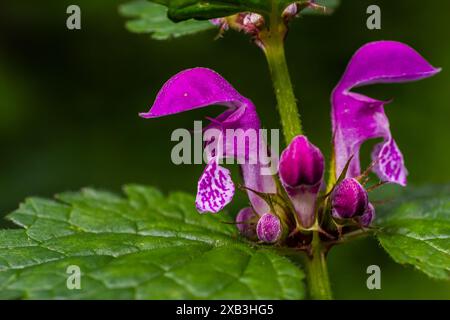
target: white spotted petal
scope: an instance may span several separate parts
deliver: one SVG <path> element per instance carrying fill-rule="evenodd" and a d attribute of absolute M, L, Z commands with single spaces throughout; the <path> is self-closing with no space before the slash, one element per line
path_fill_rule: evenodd
<path fill-rule="evenodd" d="M 196 199 L 196 208 L 201 213 L 211 212 L 212 213 L 217 213 L 223 209 L 227 204 L 231 202 L 235 192 L 235 187 L 231 178 L 230 172 L 229 170 L 218 165 L 216 159 L 212 159 L 208 164 L 198 182 L 198 187 Z"/>

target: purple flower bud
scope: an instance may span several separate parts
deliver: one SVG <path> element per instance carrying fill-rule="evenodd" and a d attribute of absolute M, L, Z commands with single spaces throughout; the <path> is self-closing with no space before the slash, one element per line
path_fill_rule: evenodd
<path fill-rule="evenodd" d="M 279 164 L 279 173 L 282 184 L 289 196 L 299 217 L 301 222 L 304 227 L 310 227 L 314 224 L 315 203 L 317 195 L 323 179 L 324 169 L 324 159 L 322 154 L 318 148 L 309 142 L 305 136 L 297 136 L 292 141 L 288 147 L 282 153 Z"/>
<path fill-rule="evenodd" d="M 280 176 L 284 184 L 292 188 L 295 188 L 301 186 L 314 186 L 321 182 L 324 171 L 324 160 L 322 154 L 319 149 L 309 142 L 305 136 L 296 136 L 286 150 L 283 151 L 280 161 Z"/>
<path fill-rule="evenodd" d="M 298 5 L 297 3 L 293 3 L 289 5 L 283 10 L 282 16 L 287 18 L 290 19 L 294 17 L 298 14 Z"/>
<path fill-rule="evenodd" d="M 360 218 L 360 222 L 362 226 L 366 227 L 370 226 L 373 221 L 375 218 L 375 210 L 372 204 L 370 203 L 369 203 L 364 213 Z"/>
<path fill-rule="evenodd" d="M 256 228 L 255 224 L 256 220 L 254 222 L 252 219 L 257 217 L 256 213 L 254 212 L 252 208 L 248 207 L 240 210 L 240 211 L 236 217 L 236 224 L 238 229 L 243 236 L 247 238 L 252 239 L 256 238 Z"/>
<path fill-rule="evenodd" d="M 278 241 L 281 237 L 282 231 L 281 223 L 278 217 L 269 213 L 265 213 L 267 214 L 262 215 L 257 224 L 257 235 L 260 240 L 266 243 L 274 243 Z"/>
<path fill-rule="evenodd" d="M 262 24 L 264 23 L 264 17 L 256 13 L 248 13 L 243 15 L 242 22 L 243 26 L 247 26 L 252 28 L 256 28 Z"/>
<path fill-rule="evenodd" d="M 351 218 L 355 216 L 362 216 L 367 208 L 368 204 L 368 196 L 367 192 L 364 188 L 356 179 L 352 178 L 346 178 L 338 185 L 336 187 L 331 195 L 332 214 L 335 218 L 339 218 L 344 219 Z"/>

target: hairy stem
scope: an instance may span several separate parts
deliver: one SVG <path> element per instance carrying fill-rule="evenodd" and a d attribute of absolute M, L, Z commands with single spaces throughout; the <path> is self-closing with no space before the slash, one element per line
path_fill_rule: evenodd
<path fill-rule="evenodd" d="M 284 36 L 286 32 L 286 27 L 282 21 L 278 21 L 279 19 L 273 18 L 271 21 L 271 28 L 261 35 L 261 39 L 264 45 L 264 50 L 269 67 L 276 96 L 279 114 L 281 119 L 281 123 L 286 143 L 289 144 L 292 139 L 296 136 L 302 134 L 302 130 L 300 118 L 287 65 L 284 48 Z"/>
<path fill-rule="evenodd" d="M 326 254 L 321 242 L 318 231 L 314 231 L 312 245 L 312 249 L 311 256 L 308 260 L 307 266 L 308 276 L 308 282 L 310 293 L 310 298 L 318 300 L 328 300 L 332 299 L 331 289 L 328 274 L 326 259 L 325 254 Z"/>
<path fill-rule="evenodd" d="M 270 26 L 265 30 L 261 32 L 259 36 L 269 67 L 277 101 L 278 110 L 280 115 L 282 128 L 286 143 L 289 144 L 294 137 L 302 134 L 302 129 L 300 117 L 286 60 L 284 48 L 284 40 L 287 30 L 286 24 L 279 10 L 277 0 L 272 0 L 272 13 L 270 16 Z M 312 250 L 309 258 L 307 258 L 308 280 L 311 298 L 324 300 L 328 299 L 332 299 L 325 256 L 326 251 L 321 242 L 318 231 L 316 229 L 313 234 Z"/>

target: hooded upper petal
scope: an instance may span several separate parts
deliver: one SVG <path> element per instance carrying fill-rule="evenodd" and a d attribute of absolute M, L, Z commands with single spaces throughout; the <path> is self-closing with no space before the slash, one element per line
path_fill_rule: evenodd
<path fill-rule="evenodd" d="M 283 152 L 280 159 L 279 169 L 280 177 L 284 185 L 293 188 L 301 186 L 314 186 L 321 182 L 324 174 L 324 161 L 322 153 L 317 147 L 310 143 L 308 139 L 304 136 L 296 136 L 293 140 Z"/>
<path fill-rule="evenodd" d="M 388 102 L 376 100 L 360 94 L 349 91 L 356 87 L 378 83 L 392 83 L 414 81 L 432 76 L 440 71 L 429 64 L 423 57 L 410 47 L 402 43 L 393 41 L 379 41 L 367 44 L 358 50 L 352 58 L 344 74 L 332 94 L 332 120 L 336 165 L 336 176 L 340 175 L 351 156 L 353 156 L 347 174 L 348 178 L 360 175 L 359 151 L 363 142 L 369 139 L 378 138 L 384 138 L 382 142 L 375 147 L 372 153 L 372 158 L 375 164 L 373 170 L 382 180 L 406 186 L 407 171 L 404 164 L 403 156 L 391 134 L 388 119 L 384 111 L 384 105 Z"/>
<path fill-rule="evenodd" d="M 242 96 L 224 79 L 217 73 L 212 70 L 205 68 L 193 68 L 182 71 L 171 78 L 165 83 L 159 92 L 149 112 L 139 114 L 144 118 L 153 118 L 165 116 L 208 106 L 218 104 L 238 108 L 242 107 L 247 104 L 252 104 L 249 100 Z"/>
<path fill-rule="evenodd" d="M 223 105 L 229 108 L 214 119 L 207 129 L 218 129 L 222 136 L 212 141 L 206 141 L 209 150 L 215 150 L 209 154 L 210 159 L 208 165 L 199 181 L 196 205 L 200 212 L 218 212 L 232 199 L 234 192 L 228 170 L 218 166 L 217 161 L 221 158 L 236 158 L 241 161 L 243 174 L 245 181 L 245 186 L 253 190 L 264 193 L 276 193 L 275 183 L 272 178 L 261 174 L 262 165 L 258 161 L 259 149 L 264 142 L 259 138 L 260 121 L 252 102 L 238 93 L 224 78 L 212 70 L 205 68 L 193 68 L 181 72 L 174 76 L 166 82 L 158 94 L 149 112 L 139 114 L 144 118 L 154 118 L 171 115 L 212 105 Z M 245 132 L 256 133 L 256 140 L 251 143 L 236 143 L 235 135 L 229 133 L 228 129 L 241 130 L 245 139 Z M 249 191 L 250 200 L 256 212 L 262 215 L 268 211 L 269 206 L 254 193 Z"/>
<path fill-rule="evenodd" d="M 310 143 L 306 137 L 301 135 L 295 137 L 286 149 L 282 153 L 279 164 L 279 173 L 281 182 L 291 200 L 297 214 L 303 226 L 308 228 L 313 225 L 315 216 L 316 200 L 323 179 L 324 171 L 324 159 L 322 153 L 317 147 Z"/>

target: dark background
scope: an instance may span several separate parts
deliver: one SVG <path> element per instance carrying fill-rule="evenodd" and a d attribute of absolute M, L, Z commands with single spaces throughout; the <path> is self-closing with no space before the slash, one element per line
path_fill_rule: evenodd
<path fill-rule="evenodd" d="M 144 120 L 137 117 L 138 112 L 147 111 L 163 82 L 180 70 L 196 66 L 210 67 L 219 72 L 244 95 L 252 99 L 266 128 L 278 128 L 278 118 L 268 70 L 262 52 L 244 35 L 229 31 L 224 38 L 214 42 L 215 30 L 184 38 L 163 42 L 151 40 L 148 36 L 129 33 L 124 27 L 125 19 L 118 14 L 117 6 L 123 2 L 110 0 L 42 1 L 7 0 L 0 3 L 0 215 L 13 211 L 21 200 L 29 196 L 51 196 L 58 192 L 89 186 L 119 191 L 122 184 L 130 182 L 155 185 L 166 191 L 180 189 L 194 194 L 202 166 L 174 166 L 170 159 L 170 134 L 175 128 L 184 127 L 191 128 L 194 120 L 211 113 L 203 110 L 157 120 Z M 291 29 L 286 46 L 288 61 L 306 132 L 311 140 L 329 156 L 330 127 L 330 92 L 339 79 L 351 55 L 364 43 L 375 40 L 398 40 L 411 45 L 436 67 L 443 67 L 443 72 L 433 78 L 416 83 L 372 86 L 361 91 L 381 99 L 396 98 L 387 108 L 394 136 L 406 159 L 411 184 L 441 183 L 450 181 L 449 159 L 450 73 L 450 0 L 426 2 L 418 0 L 345 0 L 332 17 L 305 17 L 296 21 Z M 363 240 L 334 249 L 330 255 L 330 273 L 336 298 L 450 298 L 450 284 L 430 280 L 420 273 L 393 263 L 375 241 Z M 66 7 L 77 3 L 82 9 L 82 31 L 70 31 L 65 27 Z M 366 7 L 376 3 L 382 8 L 382 30 L 372 32 L 366 28 Z M 366 287 L 366 266 L 378 264 L 382 271 L 382 291 L 369 291 Z M 245 201 L 241 195 L 228 210 L 234 214 Z"/>

